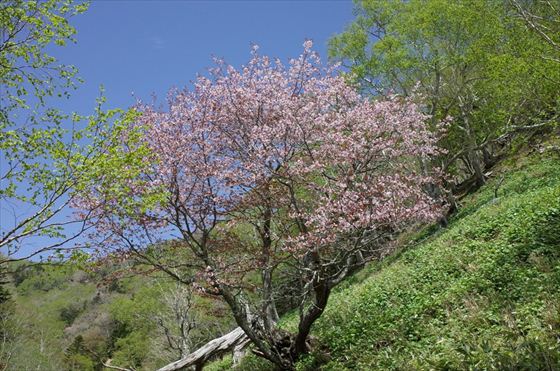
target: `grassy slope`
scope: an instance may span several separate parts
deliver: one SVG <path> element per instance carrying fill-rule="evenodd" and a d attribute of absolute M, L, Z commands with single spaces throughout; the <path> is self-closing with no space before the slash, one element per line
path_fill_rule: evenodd
<path fill-rule="evenodd" d="M 353 368 L 442 369 L 533 367 L 537 369 L 560 367 L 560 163 L 549 159 L 507 174 L 498 199 L 494 199 L 492 183 L 469 201 L 469 205 L 450 227 L 417 247 L 406 252 L 392 262 L 388 262 L 362 283 L 348 288 L 335 297 L 327 313 L 316 329 L 316 333 L 331 350 L 333 359 L 327 369 Z M 350 303 L 343 298 L 353 297 Z"/>
<path fill-rule="evenodd" d="M 463 207 L 448 228 L 436 232 L 402 252 L 380 263 L 371 265 L 334 293 L 325 313 L 313 328 L 313 333 L 328 350 L 328 354 L 310 356 L 298 364 L 300 369 L 316 369 L 319 361 L 323 370 L 370 369 L 560 369 L 560 159 L 549 153 L 544 155 L 518 156 L 494 171 L 494 176 L 483 189 L 463 201 Z M 251 357 L 247 357 L 239 369 L 269 369 L 270 365 Z M 227 359 L 210 365 L 209 369 L 226 369 L 230 366 Z M 495 188 L 503 176 L 503 182 L 498 190 L 498 198 L 494 197 Z M 286 318 L 287 327 L 294 326 L 294 318 Z"/>

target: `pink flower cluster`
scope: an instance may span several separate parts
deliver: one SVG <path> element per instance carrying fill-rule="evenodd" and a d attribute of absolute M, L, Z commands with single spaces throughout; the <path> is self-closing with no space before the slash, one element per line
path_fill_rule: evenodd
<path fill-rule="evenodd" d="M 259 55 L 255 46 L 248 64 L 237 69 L 218 59 L 208 77 L 199 76 L 191 90 L 169 92 L 169 110 L 162 111 L 148 105 L 138 106 L 143 114 L 138 122 L 151 152 L 149 172 L 142 179 L 147 187 L 164 187 L 169 195 L 167 201 L 150 211 L 150 216 L 182 229 L 205 231 L 225 221 L 235 222 L 236 218 L 258 226 L 265 206 L 272 211 L 272 235 L 283 252 L 301 253 L 307 250 L 333 246 L 340 237 L 364 229 L 373 230 L 421 220 L 431 220 L 438 216 L 441 207 L 424 190 L 436 181 L 432 176 L 421 173 L 419 164 L 437 153 L 436 138 L 425 126 L 427 117 L 413 101 L 398 97 L 383 101 L 373 101 L 363 97 L 332 67 L 323 67 L 310 41 L 305 41 L 303 54 L 287 64 Z"/>

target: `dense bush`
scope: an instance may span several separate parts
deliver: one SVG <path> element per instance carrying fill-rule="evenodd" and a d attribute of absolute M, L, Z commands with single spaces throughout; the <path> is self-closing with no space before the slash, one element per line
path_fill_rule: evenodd
<path fill-rule="evenodd" d="M 43 271 L 43 267 L 39 265 L 35 265 L 21 264 L 14 269 L 12 273 L 12 278 L 13 282 L 16 287 L 18 286 L 27 279 L 32 277 L 37 274 Z"/>
<path fill-rule="evenodd" d="M 69 281 L 73 268 L 69 266 L 43 265 L 45 266 L 30 266 L 23 269 L 17 277 L 19 277 L 18 291 L 23 294 L 27 294 L 34 290 L 48 291 L 55 289 L 60 289 L 65 287 Z"/>
<path fill-rule="evenodd" d="M 65 363 L 69 370 L 76 371 L 93 371 L 95 367 L 94 361 L 86 354 L 87 350 L 84 344 L 84 340 L 82 336 L 78 335 L 73 341 L 71 345 L 68 348 L 65 353 Z"/>
<path fill-rule="evenodd" d="M 82 304 L 76 303 L 71 303 L 64 307 L 60 309 L 60 319 L 68 326 L 72 325 L 73 321 L 86 309 L 87 301 Z"/>

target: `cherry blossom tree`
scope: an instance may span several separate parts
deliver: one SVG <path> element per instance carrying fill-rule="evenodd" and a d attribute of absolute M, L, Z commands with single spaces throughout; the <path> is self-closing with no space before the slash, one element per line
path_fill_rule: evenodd
<path fill-rule="evenodd" d="M 125 179 L 114 171 L 108 171 L 88 188 L 77 207 L 95 212 L 98 236 L 113 253 L 133 254 L 184 283 L 195 285 L 201 292 L 221 297 L 229 306 L 236 321 L 253 344 L 255 352 L 283 369 L 291 369 L 300 356 L 310 350 L 309 335 L 313 324 L 325 310 L 332 289 L 370 259 L 378 256 L 384 245 L 397 231 L 412 223 L 434 220 L 441 212 L 440 201 L 430 198 L 426 189 L 437 181 L 434 176 L 423 174 L 418 164 L 437 153 L 436 138 L 424 125 L 427 117 L 413 101 L 398 97 L 376 102 L 364 98 L 332 67 L 323 66 L 310 41 L 306 41 L 302 55 L 286 64 L 260 55 L 255 45 L 249 63 L 238 69 L 218 59 L 207 77 L 199 76 L 191 89 L 169 92 L 169 109 L 162 110 L 150 105 L 139 105 L 140 117 L 130 129 L 132 141 L 125 137 L 123 150 L 132 156 L 137 148 L 142 148 L 140 157 L 127 167 L 127 174 L 135 165 L 137 177 Z M 279 282 L 287 276 L 293 277 L 290 294 L 298 300 L 299 324 L 293 333 L 278 327 Z M 174 258 L 165 258 L 157 252 L 164 240 L 178 250 Z M 195 277 L 182 273 L 198 271 Z"/>

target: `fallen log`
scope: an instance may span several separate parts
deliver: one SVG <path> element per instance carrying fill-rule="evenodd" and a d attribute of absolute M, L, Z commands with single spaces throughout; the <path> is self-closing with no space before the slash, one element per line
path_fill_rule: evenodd
<path fill-rule="evenodd" d="M 249 344 L 249 339 L 241 328 L 237 327 L 229 333 L 210 341 L 200 348 L 181 359 L 165 366 L 159 369 L 158 371 L 172 371 L 184 369 L 189 367 L 196 366 L 196 370 L 201 369 L 205 362 L 210 358 L 216 355 L 227 352 L 233 352 L 238 353 Z M 236 361 L 238 361 L 237 357 L 234 357 Z"/>

